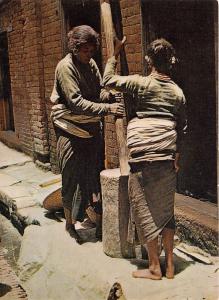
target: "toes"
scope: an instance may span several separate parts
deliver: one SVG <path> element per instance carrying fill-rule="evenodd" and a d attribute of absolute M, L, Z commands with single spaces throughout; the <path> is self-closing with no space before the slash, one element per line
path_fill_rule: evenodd
<path fill-rule="evenodd" d="M 160 280 L 162 276 L 159 274 L 154 274 L 148 269 L 144 270 L 138 270 L 133 272 L 132 275 L 135 278 L 142 278 L 156 280 Z"/>

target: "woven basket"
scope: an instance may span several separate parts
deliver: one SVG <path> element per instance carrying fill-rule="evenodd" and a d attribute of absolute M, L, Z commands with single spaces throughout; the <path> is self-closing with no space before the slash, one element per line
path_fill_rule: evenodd
<path fill-rule="evenodd" d="M 43 207 L 48 210 L 58 210 L 62 208 L 63 208 L 62 200 L 61 195 L 61 188 L 58 188 L 58 189 L 52 192 L 44 199 L 43 203 Z"/>

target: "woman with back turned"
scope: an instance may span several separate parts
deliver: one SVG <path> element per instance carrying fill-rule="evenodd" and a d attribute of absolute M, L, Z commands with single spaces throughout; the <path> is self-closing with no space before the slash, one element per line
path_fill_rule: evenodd
<path fill-rule="evenodd" d="M 175 52 L 172 45 L 164 39 L 157 39 L 150 44 L 147 50 L 146 60 L 152 71 L 149 76 L 132 75 L 128 76 L 123 76 L 115 75 L 115 70 L 119 53 L 125 41 L 125 37 L 122 41 L 116 40 L 114 56 L 108 60 L 105 70 L 103 81 L 106 87 L 134 95 L 135 107 L 135 117 L 129 121 L 127 129 L 127 143 L 129 150 L 129 162 L 130 166 L 129 187 L 129 195 L 132 214 L 141 244 L 147 248 L 149 259 L 149 268 L 133 272 L 133 277 L 158 280 L 162 278 L 158 252 L 158 235 L 161 234 L 165 253 L 166 263 L 166 278 L 174 278 L 173 249 L 173 244 L 175 228 L 174 211 L 174 198 L 176 183 L 176 173 L 179 169 L 179 158 L 182 147 L 183 138 L 186 130 L 185 99 L 183 92 L 171 78 L 171 72 L 176 62 Z"/>

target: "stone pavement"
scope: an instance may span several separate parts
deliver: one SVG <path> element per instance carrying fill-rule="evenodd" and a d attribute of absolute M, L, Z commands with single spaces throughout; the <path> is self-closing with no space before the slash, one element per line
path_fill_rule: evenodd
<path fill-rule="evenodd" d="M 17 261 L 19 256 L 20 250 L 20 246 L 22 237 L 18 232 L 13 226 L 9 220 L 0 214 L 0 235 L 1 239 L 0 246 L 0 298 L 3 300 L 10 300 L 27 299 L 27 296 L 20 284 L 18 277 L 16 276 L 17 268 Z"/>
<path fill-rule="evenodd" d="M 87 236 L 87 230 L 81 229 L 80 234 L 87 238 L 87 242 L 79 246 L 64 230 L 64 222 L 60 223 L 54 223 L 44 226 L 36 226 L 32 225 L 27 227 L 24 234 L 18 263 L 20 270 L 20 278 L 22 285 L 32 300 L 58 300 L 62 299 L 83 300 L 107 300 L 110 289 L 116 282 L 121 285 L 123 292 L 123 297 L 118 300 L 211 300 L 218 300 L 218 272 L 219 274 L 218 258 L 213 258 L 213 265 L 207 265 L 193 260 L 187 256 L 174 250 L 175 254 L 174 259 L 176 271 L 176 275 L 174 279 L 170 280 L 164 277 L 160 280 L 156 281 L 132 278 L 131 273 L 138 268 L 144 268 L 148 265 L 147 261 L 140 259 L 129 259 L 111 258 L 103 253 L 102 243 L 91 239 L 94 232 L 90 229 L 90 237 Z M 161 265 L 163 270 L 165 265 L 163 253 L 161 255 Z M 109 300 L 116 300 L 119 298 L 113 298 Z"/>
<path fill-rule="evenodd" d="M 6 211 L 22 234 L 23 226 L 31 224 L 43 224 L 43 222 L 47 222 L 41 207 L 42 203 L 46 196 L 61 185 L 61 179 L 60 175 L 56 175 L 49 171 L 45 171 L 38 168 L 36 166 L 33 162 L 30 157 L 22 153 L 9 148 L 0 142 L 0 193 L 1 209 Z M 56 183 L 45 187 L 40 187 L 40 184 L 51 180 L 60 180 Z"/>
<path fill-rule="evenodd" d="M 4 300 L 18 300 L 20 299 L 27 300 L 27 295 L 26 293 L 20 284 L 18 279 L 16 275 L 7 261 L 4 257 L 1 247 L 0 248 L 0 297 Z"/>
<path fill-rule="evenodd" d="M 158 282 L 133 279 L 130 274 L 136 267 L 140 268 L 145 265 L 145 261 L 137 259 L 132 260 L 114 259 L 106 256 L 102 250 L 102 243 L 96 241 L 94 234 L 95 229 L 86 229 L 86 224 L 78 224 L 78 228 L 87 240 L 86 244 L 80 245 L 76 244 L 66 233 L 64 229 L 64 223 L 46 217 L 46 212 L 42 207 L 43 200 L 50 192 L 60 187 L 60 182 L 40 188 L 40 183 L 55 179 L 59 180 L 60 176 L 37 168 L 30 158 L 24 154 L 11 149 L 0 143 L 0 209 L 17 226 L 21 233 L 27 224 L 32 226 L 26 227 L 22 241 L 19 259 L 20 279 L 25 289 L 32 299 L 42 300 L 75 299 L 79 300 L 106 299 L 111 287 L 115 282 L 119 282 L 122 286 L 126 300 L 152 300 L 175 299 L 179 300 L 188 299 L 196 300 L 205 299 L 217 299 L 218 286 L 217 282 L 218 276 L 218 269 L 215 264 L 207 265 L 193 261 L 188 256 L 184 255 L 175 249 L 176 275 L 175 279 L 171 281 L 164 278 Z M 176 212 L 180 236 L 191 242 L 194 242 L 209 252 L 213 254 L 217 253 L 217 210 L 214 204 L 203 202 L 183 196 L 177 194 L 176 205 Z M 206 246 L 208 239 L 211 244 Z M 163 266 L 165 261 L 161 256 Z M 217 257 L 212 262 L 217 263 Z M 42 226 L 35 226 L 30 224 L 37 224 Z"/>
<path fill-rule="evenodd" d="M 41 183 L 51 180 L 59 180 L 61 175 L 56 175 L 49 171 L 44 171 L 38 168 L 28 156 L 22 153 L 9 148 L 0 142 L 0 209 L 5 209 L 8 214 L 21 233 L 25 225 L 34 224 L 39 224 L 48 223 L 48 219 L 44 217 L 44 213 L 41 207 L 43 201 L 47 195 L 61 186 L 60 182 L 44 187 L 40 187 Z M 217 207 L 214 203 L 200 201 L 184 195 L 176 194 L 176 207 L 175 209 L 178 233 L 181 239 L 194 244 L 213 255 L 218 255 L 218 216 Z"/>

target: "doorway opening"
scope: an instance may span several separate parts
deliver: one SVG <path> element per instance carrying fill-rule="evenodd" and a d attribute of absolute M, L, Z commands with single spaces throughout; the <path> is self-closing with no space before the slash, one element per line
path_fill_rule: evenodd
<path fill-rule="evenodd" d="M 14 131 L 14 124 L 13 105 L 11 93 L 11 82 L 10 77 L 9 66 L 8 47 L 7 34 L 8 33 L 4 32 L 0 34 L 0 130 L 3 131 L 7 131 L 9 130 Z"/>
<path fill-rule="evenodd" d="M 216 127 L 216 87 L 217 83 L 216 78 L 216 58 L 217 36 L 215 32 L 215 21 L 217 18 L 217 3 L 211 0 L 201 1 L 195 0 L 187 1 L 169 0 L 147 1 L 142 1 L 142 14 L 144 43 L 145 47 L 154 39 L 163 37 L 173 44 L 180 62 L 178 68 L 178 70 L 173 79 L 183 90 L 187 100 L 188 126 L 188 133 L 181 161 L 181 171 L 178 177 L 178 192 L 187 194 L 195 197 L 208 199 L 216 202 L 217 186 L 217 173 L 216 142 L 217 138 Z"/>
<path fill-rule="evenodd" d="M 96 32 L 100 34 L 101 32 L 101 24 L 100 9 L 100 5 L 98 0 L 85 0 L 81 1 L 81 0 L 70 1 L 66 0 L 62 0 L 63 9 L 64 15 L 64 30 L 63 34 L 64 42 L 64 52 L 66 55 L 67 51 L 67 41 L 66 36 L 68 31 L 72 29 L 73 27 L 81 25 L 88 25 L 92 27 Z M 101 53 L 100 50 L 99 50 L 94 57 L 94 59 L 101 71 L 102 69 Z"/>

